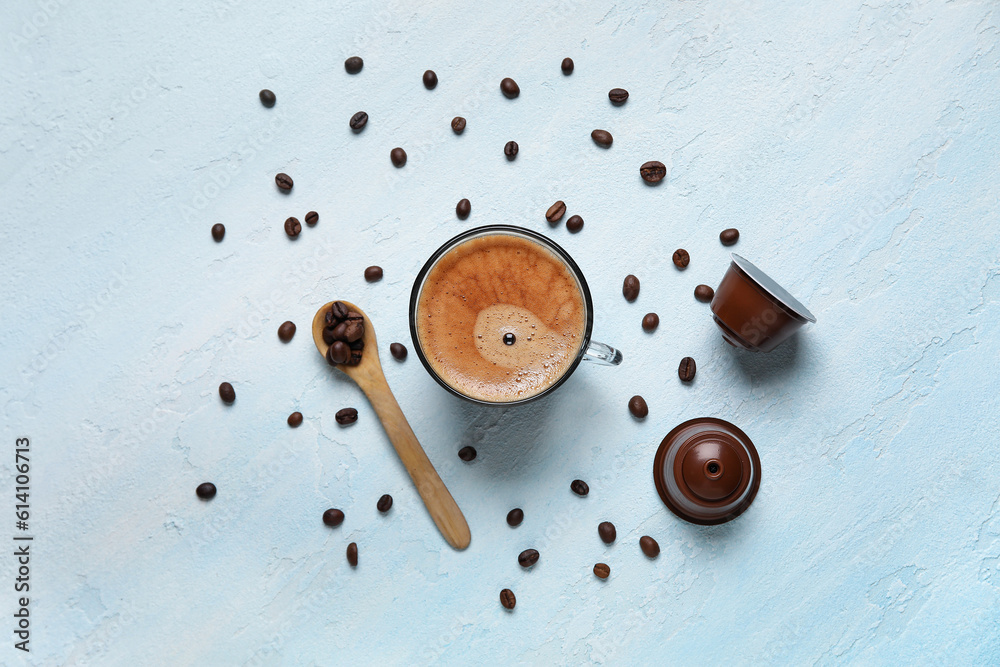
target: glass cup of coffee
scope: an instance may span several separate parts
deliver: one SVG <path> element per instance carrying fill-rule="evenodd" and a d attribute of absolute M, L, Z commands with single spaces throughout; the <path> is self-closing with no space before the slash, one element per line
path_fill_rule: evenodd
<path fill-rule="evenodd" d="M 476 403 L 507 406 L 521 404 L 549 394 L 566 381 L 583 359 L 607 365 L 620 365 L 623 354 L 614 348 L 591 340 L 593 306 L 589 288 L 579 268 L 565 250 L 542 234 L 514 226 L 492 225 L 471 229 L 449 240 L 430 257 L 416 277 L 411 294 L 409 309 L 410 334 L 418 357 L 431 376 L 449 392 Z"/>

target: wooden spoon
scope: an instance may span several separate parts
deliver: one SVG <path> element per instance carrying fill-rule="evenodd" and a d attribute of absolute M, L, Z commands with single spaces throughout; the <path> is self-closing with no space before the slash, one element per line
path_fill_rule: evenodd
<path fill-rule="evenodd" d="M 379 418 L 393 446 L 411 477 L 433 520 L 448 543 L 457 550 L 465 549 L 470 544 L 471 534 L 466 519 L 425 453 L 404 416 L 387 383 L 380 363 L 375 332 L 370 319 L 356 305 L 342 301 L 348 309 L 361 314 L 364 318 L 364 349 L 360 363 L 354 367 L 341 364 L 336 367 L 348 376 L 362 389 Z M 332 306 L 331 302 L 318 309 L 313 321 L 312 333 L 317 348 L 325 360 L 328 347 L 322 336 L 326 314 Z"/>

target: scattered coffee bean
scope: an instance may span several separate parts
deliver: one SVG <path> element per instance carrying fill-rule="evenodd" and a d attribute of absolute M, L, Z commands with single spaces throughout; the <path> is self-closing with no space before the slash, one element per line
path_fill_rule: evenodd
<path fill-rule="evenodd" d="M 354 133 L 359 133 L 366 127 L 368 120 L 368 114 L 363 111 L 358 111 L 350 118 L 349 125 L 351 129 Z"/>
<path fill-rule="evenodd" d="M 547 209 L 545 216 L 547 221 L 553 225 L 562 219 L 566 211 L 565 203 L 561 200 L 557 201 Z"/>
<path fill-rule="evenodd" d="M 644 331 L 650 333 L 656 330 L 659 324 L 659 316 L 655 313 L 647 313 L 642 320 L 642 327 Z"/>
<path fill-rule="evenodd" d="M 584 221 L 581 216 L 577 215 L 572 215 L 566 222 L 566 227 L 569 232 L 573 233 L 577 233 L 582 230 L 584 225 Z"/>
<path fill-rule="evenodd" d="M 387 494 L 383 494 L 380 498 L 377 503 L 377 508 L 379 512 L 384 513 L 388 512 L 391 509 L 393 502 L 391 495 Z"/>
<path fill-rule="evenodd" d="M 299 220 L 293 216 L 286 219 L 284 226 L 284 230 L 289 237 L 295 239 L 300 233 L 302 228 Z"/>
<path fill-rule="evenodd" d="M 338 509 L 331 508 L 326 510 L 323 514 L 322 519 L 324 524 L 331 527 L 335 527 L 341 525 L 345 517 L 344 512 Z"/>
<path fill-rule="evenodd" d="M 649 536 L 642 536 L 639 541 L 640 547 L 645 555 L 650 558 L 655 558 L 660 552 L 660 548 L 655 539 Z"/>
<path fill-rule="evenodd" d="M 524 568 L 529 568 L 535 564 L 536 564 L 539 559 L 539 552 L 534 549 L 525 549 L 518 557 L 518 563 Z"/>
<path fill-rule="evenodd" d="M 611 146 L 613 142 L 613 138 L 610 132 L 604 130 L 596 129 L 591 132 L 592 139 L 599 147 L 607 148 Z"/>
<path fill-rule="evenodd" d="M 610 568 L 607 564 L 603 563 L 596 563 L 593 569 L 594 574 L 602 580 L 607 579 L 610 574 Z"/>
<path fill-rule="evenodd" d="M 574 61 L 570 58 L 566 57 L 568 58 L 564 58 L 561 64 L 561 69 L 564 75 L 570 75 L 574 70 Z"/>
<path fill-rule="evenodd" d="M 357 56 L 353 56 L 345 59 L 345 69 L 350 74 L 357 74 L 363 69 L 363 59 Z"/>
<path fill-rule="evenodd" d="M 225 226 L 220 223 L 216 223 L 211 229 L 211 233 L 213 238 L 216 242 L 221 242 L 225 235 Z"/>
<path fill-rule="evenodd" d="M 284 173 L 278 173 L 275 177 L 275 181 L 278 188 L 285 192 L 290 191 L 293 187 L 294 183 L 291 177 Z"/>
<path fill-rule="evenodd" d="M 738 230 L 734 228 L 724 229 L 720 234 L 720 242 L 725 246 L 731 246 L 738 242 L 740 234 Z"/>
<path fill-rule="evenodd" d="M 510 511 L 507 515 L 506 520 L 509 526 L 514 527 L 518 526 L 522 523 L 524 515 L 523 510 L 519 508 L 515 508 Z"/>
<path fill-rule="evenodd" d="M 216 486 L 212 483 L 206 482 L 197 486 L 196 491 L 196 495 L 203 500 L 213 499 L 217 492 Z"/>
<path fill-rule="evenodd" d="M 396 360 L 401 361 L 405 360 L 407 358 L 408 352 L 407 348 L 403 344 L 395 342 L 390 345 L 390 353 Z"/>
<path fill-rule="evenodd" d="M 332 365 L 340 364 L 344 364 L 350 359 L 351 351 L 348 345 L 342 341 L 336 340 L 329 346 L 327 356 Z"/>
<path fill-rule="evenodd" d="M 358 548 L 356 542 L 351 542 L 348 546 L 346 550 L 346 556 L 349 563 L 352 567 L 356 567 L 359 561 L 358 554 Z"/>
<path fill-rule="evenodd" d="M 622 292 L 625 299 L 629 302 L 634 302 L 638 297 L 640 289 L 640 284 L 639 279 L 634 275 L 630 274 L 623 280 L 623 288 Z"/>
<path fill-rule="evenodd" d="M 621 88 L 614 88 L 609 91 L 608 96 L 612 104 L 616 106 L 621 106 L 627 101 L 629 94 L 627 91 Z"/>
<path fill-rule="evenodd" d="M 391 150 L 390 155 L 391 162 L 395 167 L 400 168 L 406 164 L 407 158 L 406 152 L 400 147 L 396 147 Z"/>
<path fill-rule="evenodd" d="M 675 266 L 679 269 L 684 269 L 690 264 L 690 254 L 684 249 L 678 249 L 673 253 L 672 260 Z"/>
<path fill-rule="evenodd" d="M 377 266 L 370 266 L 365 269 L 364 275 L 366 282 L 377 282 L 383 278 L 383 271 L 381 267 Z"/>
<path fill-rule="evenodd" d="M 699 301 L 705 303 L 711 302 L 714 297 L 714 289 L 707 285 L 701 284 L 695 287 L 694 294 L 695 298 Z"/>
<path fill-rule="evenodd" d="M 520 92 L 519 87 L 515 81 L 511 78 L 507 77 L 501 81 L 500 88 L 503 95 L 509 99 L 513 99 L 518 97 Z"/>
<path fill-rule="evenodd" d="M 290 321 L 286 321 L 279 326 L 278 331 L 278 336 L 281 341 L 286 343 L 292 340 L 296 331 L 296 327 L 294 323 Z"/>
<path fill-rule="evenodd" d="M 287 420 L 288 425 L 293 428 L 297 428 L 299 426 L 303 423 L 303 415 L 297 411 L 290 414 Z"/>
<path fill-rule="evenodd" d="M 424 86 L 429 90 L 433 90 L 437 86 L 438 82 L 438 78 L 435 72 L 431 70 L 426 70 L 424 73 L 422 78 Z"/>
<path fill-rule="evenodd" d="M 607 544 L 612 544 L 616 539 L 616 528 L 611 522 L 605 521 L 599 524 L 598 529 L 598 533 L 602 541 Z"/>
<path fill-rule="evenodd" d="M 465 117 L 457 116 L 451 120 L 451 126 L 455 134 L 460 135 L 464 132 L 467 123 Z"/>
<path fill-rule="evenodd" d="M 500 596 L 500 601 L 504 609 L 513 610 L 516 604 L 516 599 L 514 593 L 509 589 L 501 589 Z"/>
<path fill-rule="evenodd" d="M 690 357 L 684 357 L 681 361 L 678 368 L 678 375 L 681 380 L 685 382 L 690 382 L 694 379 L 696 372 L 696 364 L 694 359 Z"/>
<path fill-rule="evenodd" d="M 512 161 L 516 158 L 519 149 L 518 144 L 514 141 L 510 141 L 505 144 L 504 149 L 504 154 L 508 161 Z"/>
<path fill-rule="evenodd" d="M 649 161 L 640 166 L 640 174 L 643 180 L 649 184 L 655 184 L 660 182 L 666 177 L 666 168 L 664 164 L 658 161 Z"/>
<path fill-rule="evenodd" d="M 315 211 L 310 211 L 305 215 L 304 219 L 307 225 L 311 227 L 316 225 L 318 223 L 319 217 L 318 213 Z"/>
<path fill-rule="evenodd" d="M 467 199 L 464 198 L 460 200 L 456 206 L 456 214 L 459 219 L 463 220 L 467 219 L 471 212 L 471 202 Z"/>
<path fill-rule="evenodd" d="M 343 426 L 355 423 L 358 417 L 358 411 L 353 408 L 345 408 L 338 411 L 335 416 L 337 423 Z"/>
<path fill-rule="evenodd" d="M 631 414 L 638 419 L 644 419 L 648 414 L 648 407 L 643 397 L 636 395 L 629 400 L 628 407 Z"/>
<path fill-rule="evenodd" d="M 459 450 L 458 455 L 460 459 L 466 462 L 470 462 L 474 460 L 477 456 L 477 452 L 475 448 L 471 446 L 465 446 Z"/>
<path fill-rule="evenodd" d="M 578 479 L 572 481 L 570 487 L 572 492 L 579 496 L 587 496 L 589 492 L 589 487 L 586 482 Z"/>
<path fill-rule="evenodd" d="M 222 400 L 227 404 L 231 404 L 235 401 L 236 395 L 233 386 L 228 382 L 222 382 L 219 387 L 219 394 Z"/>
<path fill-rule="evenodd" d="M 259 98 L 261 102 L 264 106 L 269 108 L 273 107 L 276 101 L 276 96 L 271 90 L 267 89 L 262 89 L 259 93 Z"/>

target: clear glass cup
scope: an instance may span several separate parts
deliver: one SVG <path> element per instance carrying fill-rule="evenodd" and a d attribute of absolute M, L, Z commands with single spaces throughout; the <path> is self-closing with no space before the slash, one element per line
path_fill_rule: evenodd
<path fill-rule="evenodd" d="M 506 225 L 490 225 L 471 229 L 452 238 L 433 253 L 417 275 L 412 289 L 409 307 L 409 323 L 411 338 L 417 355 L 428 373 L 442 386 L 452 394 L 478 404 L 511 406 L 526 403 L 540 398 L 553 392 L 567 380 L 581 362 L 585 360 L 603 365 L 619 365 L 623 359 L 622 352 L 608 345 L 591 340 L 593 321 L 593 303 L 588 285 L 579 267 L 565 250 L 549 238 L 528 229 Z M 561 260 L 574 277 L 585 307 L 585 330 L 574 359 L 559 378 L 543 390 L 527 398 L 505 401 L 490 401 L 469 395 L 450 384 L 436 372 L 428 361 L 417 328 L 418 305 L 425 280 L 436 263 L 455 247 L 474 238 L 488 235 L 507 235 L 519 237 L 542 246 Z"/>

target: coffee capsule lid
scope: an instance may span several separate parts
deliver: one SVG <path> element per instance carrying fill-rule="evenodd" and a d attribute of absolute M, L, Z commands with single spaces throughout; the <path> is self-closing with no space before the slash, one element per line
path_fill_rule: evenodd
<path fill-rule="evenodd" d="M 792 313 L 809 322 L 815 323 L 817 318 L 799 301 L 770 277 L 749 261 L 733 252 L 731 257 L 734 264 L 751 280 Z"/>
<path fill-rule="evenodd" d="M 749 437 L 733 424 L 720 419 L 704 417 L 690 420 L 678 425 L 662 440 L 654 459 L 654 482 L 661 499 L 674 514 L 690 522 L 703 525 L 720 524 L 736 518 L 750 506 L 759 488 L 761 473 L 759 456 Z"/>

